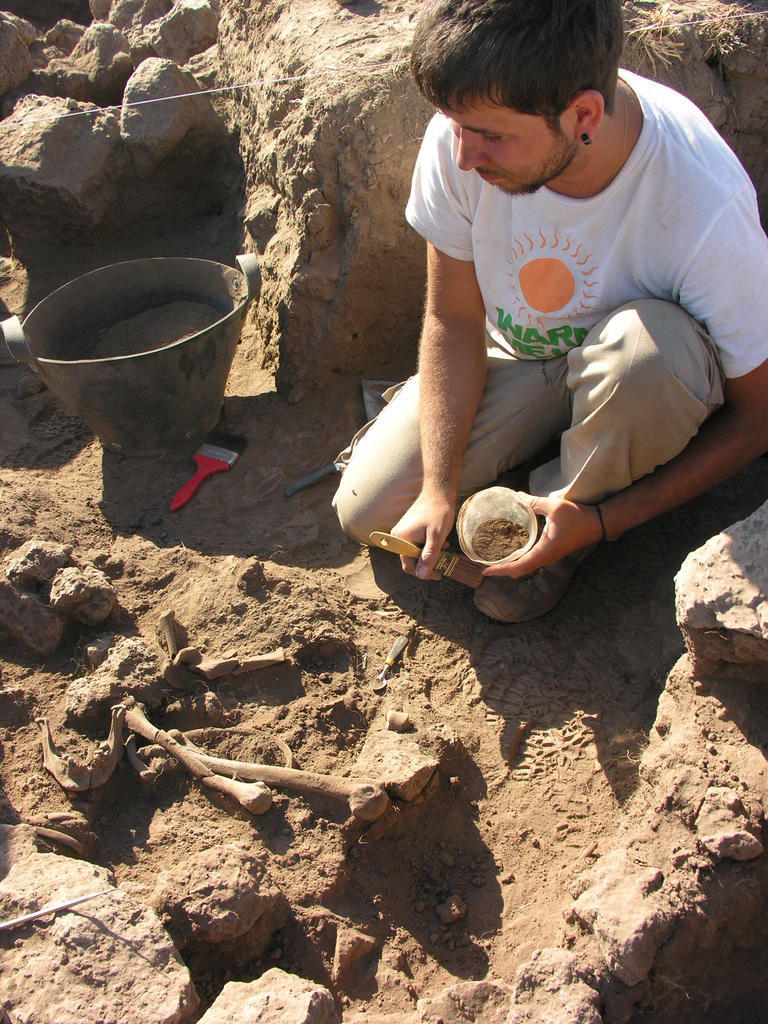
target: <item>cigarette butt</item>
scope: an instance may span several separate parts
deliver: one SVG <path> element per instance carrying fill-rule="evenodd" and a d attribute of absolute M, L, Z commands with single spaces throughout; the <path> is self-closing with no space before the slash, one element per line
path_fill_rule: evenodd
<path fill-rule="evenodd" d="M 404 732 L 410 728 L 411 724 L 408 714 L 402 711 L 394 709 L 389 709 L 386 714 L 386 720 L 387 728 L 391 731 L 400 732 Z"/>

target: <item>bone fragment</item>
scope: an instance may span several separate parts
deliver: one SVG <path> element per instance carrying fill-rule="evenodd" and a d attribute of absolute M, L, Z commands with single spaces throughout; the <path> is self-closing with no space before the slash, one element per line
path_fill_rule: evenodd
<path fill-rule="evenodd" d="M 65 846 L 72 850 L 81 857 L 85 855 L 85 849 L 81 843 L 75 838 L 61 831 L 43 826 L 33 826 L 34 831 L 36 836 Z"/>
<path fill-rule="evenodd" d="M 184 647 L 176 653 L 173 659 L 173 665 L 183 664 L 188 665 L 198 665 L 203 659 L 202 653 L 197 648 L 191 647 Z"/>
<path fill-rule="evenodd" d="M 163 678 L 173 689 L 186 691 L 196 686 L 200 686 L 200 677 L 191 672 L 186 664 L 179 663 L 168 663 L 163 672 Z"/>
<path fill-rule="evenodd" d="M 123 748 L 122 738 L 125 709 L 122 705 L 117 705 L 112 708 L 111 724 L 108 739 L 97 745 L 91 766 L 80 765 L 69 756 L 62 756 L 56 751 L 48 720 L 44 718 L 38 718 L 37 723 L 41 730 L 41 738 L 43 749 L 43 765 L 51 773 L 62 788 L 68 792 L 82 792 L 96 788 L 106 783 L 111 776 L 121 756 Z"/>
<path fill-rule="evenodd" d="M 520 722 L 510 742 L 505 755 L 505 759 L 510 766 L 514 766 L 514 761 L 519 748 L 523 740 L 530 730 L 532 723 L 524 720 Z"/>
<path fill-rule="evenodd" d="M 155 781 L 161 773 L 158 769 L 146 764 L 138 755 L 136 747 L 135 737 L 132 733 L 125 741 L 125 747 L 127 758 L 130 764 L 138 774 L 140 779 L 143 783 L 150 784 Z"/>
<path fill-rule="evenodd" d="M 218 773 L 226 773 L 250 781 L 262 781 L 269 785 L 287 789 L 304 794 L 325 796 L 347 801 L 353 815 L 360 820 L 373 821 L 385 812 L 390 803 L 389 797 L 380 783 L 277 766 L 231 760 L 212 756 L 195 747 L 193 756 L 210 769 Z"/>
<path fill-rule="evenodd" d="M 140 705 L 134 704 L 124 707 L 126 725 L 132 730 L 151 742 L 160 745 L 186 768 L 188 772 L 205 785 L 229 796 L 251 813 L 260 814 L 268 810 L 272 799 L 271 794 L 263 784 L 264 780 L 248 780 L 259 784 L 248 786 L 234 779 L 220 777 L 204 762 L 197 753 L 187 748 L 172 736 L 162 730 L 157 728 L 146 718 Z"/>
<path fill-rule="evenodd" d="M 223 777 L 214 772 L 199 779 L 204 785 L 227 795 L 233 798 L 252 814 L 259 815 L 270 809 L 273 799 L 270 789 L 262 781 L 245 782 Z"/>
<path fill-rule="evenodd" d="M 175 614 L 172 609 L 160 617 L 160 623 L 166 642 L 171 660 L 174 659 L 178 651 L 178 643 L 175 626 L 176 626 Z"/>
<path fill-rule="evenodd" d="M 286 658 L 284 650 L 281 646 L 268 654 L 256 655 L 240 659 L 239 667 L 235 669 L 233 674 L 241 674 L 261 669 L 285 662 Z"/>
<path fill-rule="evenodd" d="M 194 673 L 202 676 L 210 681 L 231 674 L 238 669 L 240 663 L 237 658 L 207 658 L 195 663 L 189 663 L 188 668 Z"/>
<path fill-rule="evenodd" d="M 192 744 L 199 753 L 207 753 L 195 745 L 194 741 L 200 739 L 209 740 L 213 734 L 222 733 L 229 735 L 258 736 L 256 730 L 249 728 L 228 727 L 224 728 L 210 726 L 197 729 L 189 730 L 185 733 L 170 729 L 170 734 L 183 743 Z M 287 743 L 278 737 L 270 735 L 269 742 L 278 748 L 283 756 L 286 768 L 295 768 L 295 758 L 291 749 Z"/>

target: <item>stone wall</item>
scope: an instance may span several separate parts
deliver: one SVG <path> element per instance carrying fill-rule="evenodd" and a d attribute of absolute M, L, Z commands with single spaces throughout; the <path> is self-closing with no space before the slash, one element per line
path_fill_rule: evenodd
<path fill-rule="evenodd" d="M 403 213 L 419 141 L 431 113 L 409 78 L 406 57 L 415 3 L 385 5 L 362 3 L 346 9 L 333 0 L 310 0 L 246 7 L 235 0 L 224 0 L 218 37 L 223 81 L 264 83 L 236 94 L 228 113 L 238 127 L 248 195 L 245 223 L 253 245 L 263 257 L 264 284 L 259 318 L 267 359 L 277 372 L 278 386 L 296 398 L 335 371 L 356 372 L 370 377 L 411 368 L 418 331 L 424 279 L 424 245 L 406 225 Z"/>

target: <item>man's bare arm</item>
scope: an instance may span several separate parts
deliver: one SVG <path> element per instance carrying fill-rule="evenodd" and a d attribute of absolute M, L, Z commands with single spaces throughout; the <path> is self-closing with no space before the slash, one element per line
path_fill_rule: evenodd
<path fill-rule="evenodd" d="M 601 504 L 609 537 L 616 537 L 633 527 L 708 490 L 729 477 L 768 449 L 768 359 L 762 365 L 746 375 L 725 381 L 724 406 L 704 423 L 684 451 L 675 459 Z"/>
<path fill-rule="evenodd" d="M 726 380 L 724 405 L 705 421 L 683 451 L 672 460 L 600 504 L 608 539 L 616 538 L 628 530 L 696 497 L 728 478 L 768 449 L 768 359 L 763 364 L 744 376 Z M 603 533 L 594 507 L 559 499 L 533 498 L 531 503 L 539 514 L 547 516 L 547 523 L 541 539 L 530 553 L 511 566 L 509 572 L 490 570 L 487 574 L 519 577 L 600 539 Z"/>
<path fill-rule="evenodd" d="M 418 567 L 409 560 L 404 561 L 404 569 L 428 577 L 453 523 L 463 460 L 473 421 L 484 388 L 487 366 L 484 306 L 472 262 L 455 260 L 428 244 L 427 295 L 419 361 L 420 401 L 419 413 L 424 476 L 422 489 L 415 502 L 395 526 L 393 532 L 424 546 Z"/>

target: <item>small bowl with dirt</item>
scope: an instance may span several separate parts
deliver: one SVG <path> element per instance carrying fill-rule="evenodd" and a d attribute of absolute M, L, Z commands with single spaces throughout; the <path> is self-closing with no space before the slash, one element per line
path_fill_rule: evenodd
<path fill-rule="evenodd" d="M 494 486 L 475 493 L 462 504 L 457 519 L 456 527 L 460 545 L 465 554 L 474 561 L 486 565 L 493 565 L 514 561 L 529 551 L 537 541 L 538 527 L 536 516 L 530 507 L 519 500 L 508 487 Z"/>

